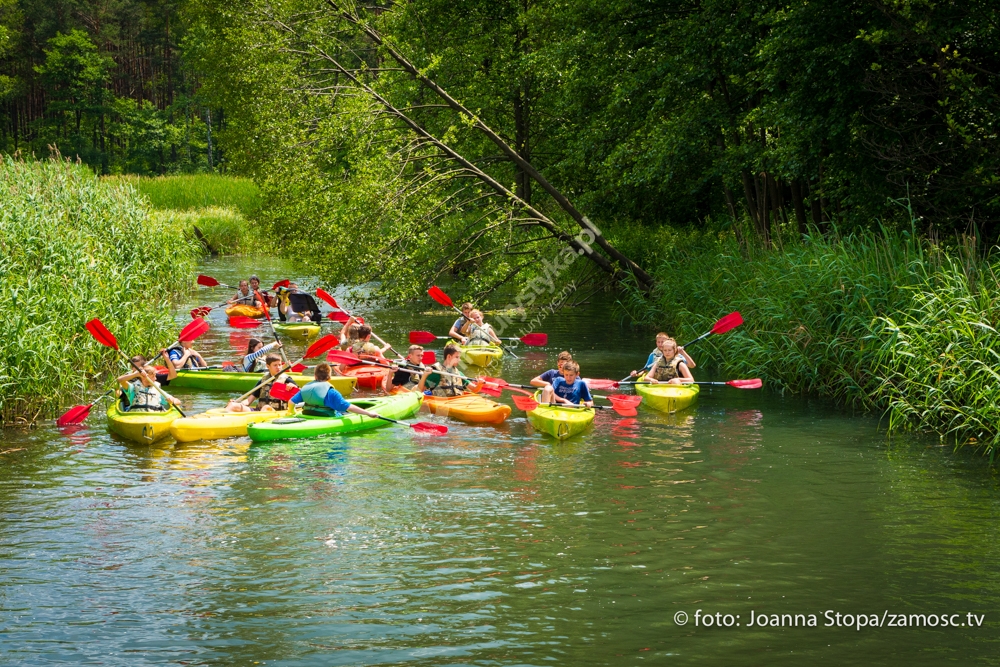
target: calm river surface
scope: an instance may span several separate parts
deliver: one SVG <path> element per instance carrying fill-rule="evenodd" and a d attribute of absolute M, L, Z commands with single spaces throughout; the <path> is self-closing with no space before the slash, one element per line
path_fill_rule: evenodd
<path fill-rule="evenodd" d="M 519 410 L 501 427 L 472 427 L 449 421 L 450 434 L 434 438 L 392 428 L 355 436 L 251 447 L 248 439 L 139 447 L 108 435 L 100 409 L 74 434 L 47 426 L 28 432 L 3 431 L 0 466 L 0 665 L 89 664 L 363 665 L 624 665 L 957 665 L 1000 664 L 1000 484 L 982 460 L 923 438 L 887 439 L 872 417 L 854 415 L 819 401 L 727 388 L 706 388 L 694 408 L 673 417 L 643 409 L 631 420 L 601 412 L 591 431 L 561 444 L 533 432 Z M 558 350 L 571 349 L 590 377 L 621 377 L 653 348 L 649 337 L 607 325 L 604 305 L 550 317 L 541 329 L 550 333 L 550 346 L 503 362 L 504 377 L 521 382 L 552 366 Z M 453 317 L 382 310 L 369 316 L 384 337 L 402 347 L 411 328 L 445 332 Z M 255 270 L 268 282 L 299 275 L 291 263 L 228 258 L 207 264 L 203 270 L 229 284 Z M 891 619 L 896 614 L 948 615 L 955 627 L 881 628 L 828 626 L 838 613 Z M 236 358 L 248 334 L 229 329 L 218 310 L 209 317 L 214 329 L 196 346 L 213 362 Z M 177 389 L 188 412 L 221 405 L 226 396 Z M 798 627 L 747 627 L 752 614 L 802 615 Z M 180 323 L 191 306 L 220 303 L 228 292 L 203 290 L 177 311 Z M 707 628 L 694 617 L 718 612 L 740 626 Z M 800 627 L 813 613 L 818 627 Z"/>

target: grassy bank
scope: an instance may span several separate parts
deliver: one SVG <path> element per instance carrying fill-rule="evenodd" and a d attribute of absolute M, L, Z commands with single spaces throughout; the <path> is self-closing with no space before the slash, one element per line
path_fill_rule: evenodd
<path fill-rule="evenodd" d="M 107 182 L 129 185 L 148 198 L 162 223 L 179 225 L 191 236 L 198 240 L 212 254 L 236 255 L 249 253 L 260 247 L 261 236 L 256 232 L 257 226 L 254 217 L 260 208 L 261 200 L 258 188 L 250 179 L 212 174 L 187 174 L 156 177 L 143 177 L 131 175 L 106 177 Z"/>
<path fill-rule="evenodd" d="M 85 321 L 99 316 L 116 335 L 123 350 L 128 354 L 153 352 L 173 328 L 168 306 L 171 293 L 189 284 L 199 249 L 179 228 L 149 215 L 148 201 L 133 189 L 99 180 L 86 167 L 58 161 L 26 162 L 0 156 L 0 289 L 7 299 L 6 314 L 0 321 L 0 419 L 5 424 L 24 424 L 52 415 L 79 396 L 96 379 L 121 369 L 112 351 L 101 347 L 83 330 Z"/>
<path fill-rule="evenodd" d="M 829 396 L 855 406 L 886 412 L 890 428 L 915 428 L 935 432 L 953 443 L 979 445 L 991 457 L 1000 439 L 1000 339 L 995 328 L 1000 320 L 1000 261 L 980 258 L 975 249 L 958 245 L 948 250 L 906 233 L 865 233 L 844 238 L 817 236 L 776 249 L 741 247 L 730 234 L 674 234 L 665 242 L 657 271 L 658 287 L 651 296 L 633 293 L 622 299 L 621 306 L 635 320 L 685 339 L 710 328 L 715 318 L 733 310 L 741 311 L 747 323 L 733 332 L 707 340 L 698 356 L 710 356 L 720 370 L 734 377 L 762 377 L 770 387 Z"/>

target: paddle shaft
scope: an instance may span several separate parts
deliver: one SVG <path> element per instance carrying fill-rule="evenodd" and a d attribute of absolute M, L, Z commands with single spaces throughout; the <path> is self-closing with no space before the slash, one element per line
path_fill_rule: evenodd
<path fill-rule="evenodd" d="M 265 310 L 265 314 L 273 335 L 275 339 L 279 344 L 279 350 L 282 358 L 285 363 L 289 367 L 293 365 L 289 361 L 281 343 L 281 342 L 268 311 Z"/>
<path fill-rule="evenodd" d="M 243 395 L 236 399 L 236 402 L 241 402 L 259 390 L 261 390 L 266 387 L 283 374 L 289 372 L 293 366 L 304 361 L 304 357 L 295 362 L 297 364 L 288 364 L 276 374 L 267 378 Z"/>
<path fill-rule="evenodd" d="M 415 375 L 422 375 L 426 370 L 430 370 L 431 372 L 466 380 L 471 380 L 473 379 L 466 376 L 436 370 L 436 369 L 427 369 L 424 371 L 418 371 L 410 369 L 381 364 L 366 360 L 359 360 L 362 362 L 355 365 L 367 365 L 394 370 L 400 370 Z"/>

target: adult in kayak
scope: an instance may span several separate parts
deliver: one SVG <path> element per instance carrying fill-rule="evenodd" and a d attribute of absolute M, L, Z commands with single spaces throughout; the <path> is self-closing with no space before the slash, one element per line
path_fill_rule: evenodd
<path fill-rule="evenodd" d="M 239 283 L 239 288 L 235 295 L 227 303 L 231 305 L 243 305 L 258 308 L 263 308 L 261 302 L 250 288 L 247 280 L 241 280 Z"/>
<path fill-rule="evenodd" d="M 494 331 L 491 325 L 484 323 L 483 313 L 477 309 L 472 309 L 469 316 L 472 321 L 471 332 L 467 339 L 465 344 L 471 346 L 481 346 L 502 345 L 502 342 Z"/>
<path fill-rule="evenodd" d="M 470 315 L 473 308 L 471 302 L 464 302 L 460 308 L 462 315 L 452 326 L 448 334 L 451 337 L 462 344 L 466 344 L 468 337 L 471 332 L 472 321 Z"/>
<path fill-rule="evenodd" d="M 314 371 L 314 381 L 306 384 L 289 400 L 295 404 L 304 404 L 303 415 L 318 416 L 338 417 L 348 412 L 364 415 L 374 418 L 378 418 L 377 414 L 350 403 L 328 382 L 331 375 L 331 366 L 325 362 L 317 365 Z"/>
<path fill-rule="evenodd" d="M 423 373 L 427 368 L 422 362 L 424 348 L 419 345 L 410 345 L 405 359 L 395 364 L 395 372 L 386 375 L 383 387 L 387 393 L 398 387 L 408 390 L 412 390 L 416 388 Z"/>
<path fill-rule="evenodd" d="M 262 372 L 265 370 L 264 357 L 273 350 L 281 347 L 281 343 L 277 342 L 273 342 L 266 345 L 260 340 L 252 337 L 248 342 L 247 352 L 241 360 L 241 368 L 242 372 Z"/>
<path fill-rule="evenodd" d="M 252 404 L 256 401 L 258 410 L 283 410 L 287 408 L 287 402 L 270 396 L 270 386 L 275 383 L 283 383 L 297 388 L 296 384 L 287 373 L 282 372 L 282 360 L 279 355 L 271 353 L 264 358 L 267 370 L 262 376 L 250 397 L 241 401 L 230 400 L 227 406 L 227 411 L 234 412 L 244 412 L 253 411 Z M 274 376 L 274 381 L 266 387 L 262 386 L 263 382 Z"/>
<path fill-rule="evenodd" d="M 208 364 L 200 353 L 193 348 L 193 341 L 189 340 L 185 340 L 179 342 L 179 347 L 172 347 L 169 351 L 169 358 L 174 368 L 179 369 L 191 369 L 206 368 Z"/>
<path fill-rule="evenodd" d="M 566 362 L 573 360 L 571 355 L 567 350 L 559 353 L 557 360 L 557 368 L 546 371 L 538 376 L 534 377 L 530 382 L 530 385 L 543 388 L 550 385 L 556 378 L 561 377 L 561 371 Z"/>
<path fill-rule="evenodd" d="M 424 372 L 417 385 L 417 390 L 434 396 L 447 397 L 462 395 L 472 380 L 464 375 L 458 368 L 461 352 L 457 347 L 450 343 L 444 347 L 443 356 L 443 361 L 436 363 Z"/>
<path fill-rule="evenodd" d="M 576 405 L 582 404 L 588 407 L 593 407 L 593 400 L 588 387 L 579 376 L 579 365 L 574 361 L 567 361 L 563 365 L 560 377 L 555 378 L 551 384 L 542 390 L 541 403 L 560 403 Z"/>
<path fill-rule="evenodd" d="M 675 340 L 667 337 L 660 345 L 661 356 L 656 359 L 646 376 L 645 380 L 651 383 L 687 384 L 695 382 L 685 358 L 681 353 Z"/>
<path fill-rule="evenodd" d="M 633 378 L 643 372 L 648 372 L 652 367 L 657 358 L 662 357 L 662 352 L 660 349 L 662 342 L 670 338 L 667 334 L 661 332 L 656 335 L 656 348 L 650 353 L 644 366 L 640 371 L 633 370 L 630 374 Z M 686 363 L 690 369 L 696 367 L 696 363 L 684 349 L 678 345 L 677 350 L 684 358 Z"/>
<path fill-rule="evenodd" d="M 165 386 L 177 375 L 176 369 L 170 360 L 169 355 L 166 349 L 162 349 L 160 353 L 167 369 L 167 373 L 158 373 L 154 367 L 141 355 L 134 356 L 131 360 L 133 367 L 137 366 L 143 370 L 134 370 L 116 378 L 122 388 L 129 404 L 126 410 L 147 411 L 164 411 L 170 408 L 168 404 L 180 405 L 180 400 L 165 393 L 167 400 L 157 391 L 157 387 Z"/>
<path fill-rule="evenodd" d="M 279 318 L 283 321 L 291 323 L 310 321 L 318 323 L 322 321 L 321 309 L 313 297 L 308 293 L 298 289 L 297 284 L 291 282 L 287 288 L 278 288 L 278 300 Z"/>

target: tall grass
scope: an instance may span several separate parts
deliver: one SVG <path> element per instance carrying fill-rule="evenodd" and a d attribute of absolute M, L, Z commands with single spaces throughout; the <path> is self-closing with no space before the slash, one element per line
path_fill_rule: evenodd
<path fill-rule="evenodd" d="M 161 224 L 168 225 L 185 230 L 186 234 L 196 240 L 211 254 L 238 255 L 246 255 L 262 249 L 260 238 L 254 226 L 238 212 L 231 209 L 215 207 L 209 207 L 192 211 L 165 210 L 152 212 L 152 216 Z"/>
<path fill-rule="evenodd" d="M 632 291 L 619 303 L 629 317 L 686 338 L 709 329 L 716 317 L 734 310 L 742 311 L 746 325 L 724 335 L 709 338 L 698 354 L 711 356 L 723 371 L 734 376 L 761 377 L 773 388 L 829 396 L 859 407 L 887 411 L 889 428 L 916 428 L 935 432 L 954 442 L 982 445 L 991 456 L 1000 439 L 1000 374 L 1000 341 L 995 328 L 1000 320 L 998 263 L 977 258 L 975 251 L 948 251 L 903 231 L 863 232 L 843 238 L 817 235 L 779 249 L 747 248 L 727 234 L 680 234 L 669 243 L 656 272 L 659 284 L 651 296 Z"/>
<path fill-rule="evenodd" d="M 55 414 L 106 373 L 120 368 L 113 352 L 93 341 L 82 325 L 91 318 L 100 317 L 116 335 L 126 354 L 149 353 L 165 342 L 173 328 L 168 306 L 171 294 L 189 282 L 199 248 L 179 229 L 149 216 L 147 201 L 132 188 L 99 181 L 88 168 L 60 161 L 28 162 L 0 156 L 0 291 L 7 300 L 4 318 L 0 318 L 0 420 L 5 424 L 26 424 Z"/>
<path fill-rule="evenodd" d="M 148 197 L 154 208 L 187 211 L 209 207 L 229 208 L 240 212 L 245 216 L 252 216 L 260 209 L 261 199 L 259 190 L 251 179 L 213 174 L 187 174 L 155 177 L 143 177 L 131 175 L 106 177 L 111 181 L 121 181 L 129 183 L 138 189 L 140 193 Z"/>

